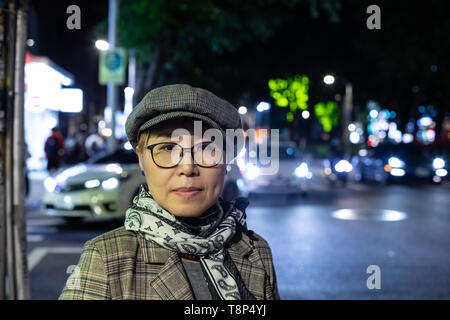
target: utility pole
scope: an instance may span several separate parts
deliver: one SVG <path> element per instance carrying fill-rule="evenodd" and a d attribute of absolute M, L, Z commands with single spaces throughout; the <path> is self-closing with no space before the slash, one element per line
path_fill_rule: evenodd
<path fill-rule="evenodd" d="M 2 171 L 0 175 L 0 217 L 0 238 L 1 250 L 0 262 L 1 280 L 0 297 L 4 299 L 29 299 L 29 286 L 26 243 L 26 232 L 24 182 L 24 167 L 25 163 L 24 152 L 24 81 L 25 45 L 27 34 L 27 0 L 11 0 L 6 2 L 5 11 L 1 13 L 6 19 L 5 28 L 6 42 L 6 63 L 4 79 L 2 83 L 1 112 L 4 116 L 2 130 L 0 130 L 1 144 Z"/>
<path fill-rule="evenodd" d="M 342 135 L 345 153 L 346 156 L 350 156 L 350 148 L 349 131 L 348 127 L 351 121 L 351 118 L 353 106 L 353 88 L 351 82 L 345 82 L 345 92 L 343 108 L 342 127 L 342 131 L 343 129 Z"/>
<path fill-rule="evenodd" d="M 112 152 L 116 150 L 117 146 L 116 133 L 116 120 L 117 98 L 117 94 L 116 85 L 112 82 L 107 83 L 107 104 L 111 110 L 111 128 L 112 132 L 108 139 L 108 151 Z M 108 36 L 109 50 L 115 51 L 116 43 L 116 29 L 118 14 L 119 4 L 119 0 L 109 0 L 108 23 Z"/>
<path fill-rule="evenodd" d="M 350 149 L 349 132 L 348 127 L 350 123 L 353 110 L 353 87 L 351 83 L 341 77 L 335 78 L 334 76 L 327 74 L 323 79 L 324 83 L 328 85 L 334 84 L 336 80 L 341 83 L 345 84 L 345 94 L 343 104 L 343 109 L 341 119 L 341 125 L 342 131 L 341 140 L 343 147 L 344 145 L 345 156 L 348 157 L 350 156 Z"/>
<path fill-rule="evenodd" d="M 0 129 L 0 300 L 4 300 L 6 295 L 5 288 L 5 283 L 6 267 L 5 263 L 6 257 L 6 209 L 5 174 L 6 138 L 6 93 L 6 75 L 4 71 L 6 64 L 6 50 L 1 50 L 0 53 Z M 6 48 L 6 34 L 5 30 L 6 26 L 6 13 L 3 7 L 0 10 L 0 44 L 2 48 Z"/>

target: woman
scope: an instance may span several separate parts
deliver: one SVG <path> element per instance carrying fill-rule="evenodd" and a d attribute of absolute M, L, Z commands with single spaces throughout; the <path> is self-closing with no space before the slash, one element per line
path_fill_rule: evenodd
<path fill-rule="evenodd" d="M 60 299 L 129 299 L 166 300 L 175 299 L 228 300 L 279 299 L 275 272 L 270 247 L 264 239 L 246 228 L 245 212 L 248 202 L 244 197 L 226 203 L 220 197 L 226 172 L 227 149 L 232 146 L 225 136 L 226 129 L 239 130 L 241 126 L 239 114 L 233 106 L 208 91 L 186 85 L 169 85 L 150 91 L 136 107 L 127 119 L 126 128 L 127 136 L 139 159 L 139 164 L 146 181 L 126 213 L 125 226 L 104 234 L 86 243 L 76 270 L 69 278 Z M 225 140 L 212 140 L 206 133 L 209 128 L 218 131 Z M 198 131 L 198 123 L 203 126 Z"/>

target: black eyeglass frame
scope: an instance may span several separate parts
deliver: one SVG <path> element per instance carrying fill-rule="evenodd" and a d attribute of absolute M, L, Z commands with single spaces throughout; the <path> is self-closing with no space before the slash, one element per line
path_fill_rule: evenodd
<path fill-rule="evenodd" d="M 203 168 L 212 168 L 220 164 L 223 159 L 223 153 L 225 152 L 222 152 L 221 159 L 215 164 L 211 166 L 206 166 L 196 163 L 194 156 L 194 148 L 200 145 L 209 144 L 213 142 L 205 141 L 196 144 L 191 147 L 188 148 L 184 148 L 178 144 L 174 142 L 162 142 L 150 145 L 145 148 L 149 150 L 150 150 L 151 156 L 152 156 L 152 160 L 155 164 L 157 166 L 164 169 L 173 168 L 179 165 L 182 160 L 184 156 L 184 152 L 185 150 L 189 150 L 190 151 L 192 160 L 194 164 L 199 166 Z M 175 165 L 166 167 L 167 166 L 162 166 L 157 163 L 154 158 L 153 151 L 153 149 L 157 146 L 162 144 L 168 144 L 172 145 L 177 146 L 181 149 L 181 153 L 179 161 Z"/>

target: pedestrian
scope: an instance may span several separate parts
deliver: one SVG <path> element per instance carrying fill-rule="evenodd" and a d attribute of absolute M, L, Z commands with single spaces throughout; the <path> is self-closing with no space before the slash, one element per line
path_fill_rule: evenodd
<path fill-rule="evenodd" d="M 51 174 L 60 167 L 60 163 L 63 158 L 64 154 L 64 138 L 63 136 L 57 127 L 53 127 L 51 131 L 51 135 L 47 139 L 45 143 L 44 150 L 46 154 L 47 162 L 47 171 Z"/>
<path fill-rule="evenodd" d="M 86 138 L 85 143 L 85 149 L 89 157 L 92 157 L 97 154 L 105 150 L 106 144 L 104 140 L 97 132 L 94 131 Z"/>
<path fill-rule="evenodd" d="M 240 117 L 235 107 L 206 90 L 181 84 L 160 87 L 150 91 L 134 109 L 126 121 L 127 138 L 138 156 L 139 164 L 146 181 L 141 187 L 131 206 L 126 210 L 124 226 L 106 233 L 86 242 L 75 272 L 70 276 L 59 298 L 76 300 L 83 299 L 210 300 L 272 300 L 279 299 L 276 277 L 270 246 L 261 236 L 247 229 L 245 210 L 249 203 L 247 198 L 240 197 L 228 202 L 220 197 L 226 172 L 225 150 L 233 143 L 227 138 L 223 147 L 220 142 L 206 138 L 205 130 L 214 128 L 224 134 L 226 129 L 241 130 Z M 194 130 L 200 122 L 203 131 Z"/>

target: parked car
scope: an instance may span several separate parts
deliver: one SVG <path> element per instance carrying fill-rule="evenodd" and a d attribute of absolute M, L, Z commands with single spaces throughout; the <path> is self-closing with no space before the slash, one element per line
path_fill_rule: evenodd
<path fill-rule="evenodd" d="M 278 146 L 279 161 L 278 170 L 273 174 L 265 174 L 263 168 L 260 157 L 260 153 L 257 154 L 255 161 L 252 161 L 248 155 L 237 161 L 240 170 L 242 174 L 242 181 L 238 180 L 238 184 L 249 193 L 255 193 L 300 194 L 306 196 L 309 190 L 309 181 L 312 175 L 304 158 L 296 146 L 294 142 L 280 142 Z M 272 149 L 268 145 L 268 150 Z M 271 156 L 269 151 L 268 156 Z"/>
<path fill-rule="evenodd" d="M 138 192 L 140 185 L 146 182 L 141 173 L 136 154 L 132 149 L 121 148 L 113 153 L 103 153 L 91 158 L 87 161 L 71 167 L 57 171 L 54 177 L 48 177 L 44 183 L 46 191 L 43 197 L 42 212 L 47 215 L 63 217 L 67 221 L 78 221 L 89 216 L 119 218 L 124 216 L 126 210 Z M 242 195 L 236 181 L 239 174 L 235 165 L 229 165 L 228 173 L 225 177 L 224 187 L 222 197 L 227 200 L 231 200 Z"/>
<path fill-rule="evenodd" d="M 442 156 L 416 144 L 385 144 L 361 153 L 352 160 L 355 170 L 355 176 L 357 180 L 364 181 L 371 181 L 383 184 L 390 182 L 413 181 L 420 181 L 418 180 L 440 183 L 445 176 L 446 178 L 448 171 L 448 161 Z"/>

